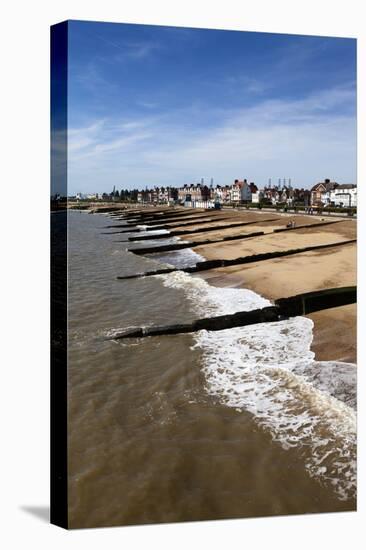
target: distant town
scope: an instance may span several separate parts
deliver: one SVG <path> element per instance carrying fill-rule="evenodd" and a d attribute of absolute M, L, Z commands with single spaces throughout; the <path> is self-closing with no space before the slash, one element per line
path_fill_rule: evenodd
<path fill-rule="evenodd" d="M 292 187 L 291 179 L 278 180 L 277 184 L 272 184 L 271 178 L 266 186 L 260 188 L 253 182 L 249 182 L 245 179 L 241 180 L 235 179 L 231 185 L 214 185 L 212 179 L 208 186 L 202 178 L 200 183 L 186 184 L 180 187 L 171 186 L 140 189 L 124 189 L 118 190 L 115 186 L 110 193 L 78 193 L 74 196 L 70 196 L 69 200 L 84 201 L 108 201 L 131 202 L 141 204 L 180 204 L 189 207 L 211 207 L 223 205 L 274 206 L 330 208 L 357 208 L 357 187 L 354 183 L 340 184 L 329 179 L 317 183 L 309 189 Z"/>

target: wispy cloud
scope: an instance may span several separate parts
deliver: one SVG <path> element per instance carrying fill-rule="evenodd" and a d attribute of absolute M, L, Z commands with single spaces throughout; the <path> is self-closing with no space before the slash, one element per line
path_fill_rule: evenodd
<path fill-rule="evenodd" d="M 103 76 L 100 65 L 99 63 L 92 59 L 86 65 L 81 68 L 73 68 L 69 78 L 72 87 L 76 86 L 80 86 L 95 97 L 99 99 L 101 94 L 105 94 L 107 95 L 112 92 L 116 93 L 119 89 L 116 83 L 112 82 Z"/>
<path fill-rule="evenodd" d="M 127 44 L 127 50 L 126 55 L 131 58 L 136 59 L 142 59 L 147 57 L 151 55 L 155 51 L 160 49 L 160 44 L 153 42 L 139 42 L 135 43 L 131 43 Z"/>
<path fill-rule="evenodd" d="M 68 135 L 68 151 L 72 154 L 76 152 L 76 151 L 85 150 L 94 145 L 97 141 L 104 123 L 101 119 L 86 127 L 80 128 L 69 129 L 67 133 Z"/>
<path fill-rule="evenodd" d="M 108 38 L 108 39 L 96 33 L 94 38 L 96 38 L 109 46 L 108 52 L 100 53 L 96 53 L 92 52 L 88 61 L 81 64 L 75 64 L 72 60 L 72 55 L 69 65 L 69 79 L 71 86 L 76 88 L 80 86 L 86 91 L 101 99 L 110 93 L 117 94 L 121 92 L 121 87 L 119 82 L 108 77 L 108 72 L 112 67 L 114 71 L 119 71 L 119 66 L 127 70 L 132 64 L 136 65 L 140 62 L 146 62 L 153 59 L 154 53 L 163 50 L 162 44 L 157 41 L 131 41 L 117 42 Z"/>
<path fill-rule="evenodd" d="M 263 80 L 245 75 L 233 75 L 228 77 L 224 81 L 224 85 L 226 84 L 230 86 L 235 93 L 244 92 L 256 94 L 261 94 L 266 90 L 270 89 L 271 85 L 268 80 Z"/>
<path fill-rule="evenodd" d="M 355 179 L 355 117 L 348 107 L 354 99 L 354 90 L 348 86 L 310 95 L 302 101 L 271 100 L 262 102 L 251 108 L 231 110 L 213 127 L 200 126 L 199 119 L 192 121 L 187 112 L 161 117 L 120 121 L 100 120 L 84 128 L 72 129 L 69 134 L 69 176 L 71 187 L 74 191 L 86 190 L 84 182 L 96 190 L 105 188 L 105 182 L 122 187 L 169 184 L 176 184 L 199 179 L 202 175 L 213 176 L 218 183 L 228 183 L 236 177 L 246 176 L 261 184 L 266 183 L 269 177 L 292 177 L 294 184 L 308 187 L 320 178 L 329 177 L 349 181 Z"/>
<path fill-rule="evenodd" d="M 147 120 L 113 121 L 101 119 L 86 127 L 68 129 L 68 150 L 71 161 L 82 163 L 87 158 L 94 157 L 94 160 L 101 160 L 100 157 L 110 152 L 123 153 L 130 151 L 131 147 L 142 141 L 154 136 L 153 132 L 147 130 L 151 123 Z"/>
<path fill-rule="evenodd" d="M 96 33 L 95 37 L 114 49 L 117 54 L 110 56 L 105 60 L 111 61 L 111 57 L 113 61 L 123 61 L 126 59 L 130 59 L 135 60 L 144 59 L 149 56 L 154 52 L 159 50 L 163 47 L 160 42 L 153 40 L 125 41 L 116 41 Z"/>
<path fill-rule="evenodd" d="M 142 100 L 137 100 L 136 103 L 137 106 L 145 109 L 149 109 L 150 110 L 155 109 L 159 106 L 157 102 Z"/>

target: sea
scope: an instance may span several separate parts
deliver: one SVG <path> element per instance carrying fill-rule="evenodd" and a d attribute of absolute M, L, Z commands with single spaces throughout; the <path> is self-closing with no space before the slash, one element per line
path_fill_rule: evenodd
<path fill-rule="evenodd" d="M 174 237 L 145 241 L 129 241 L 136 233 L 118 233 L 105 226 L 125 223 L 105 215 L 69 210 L 68 215 L 68 476 L 69 524 L 75 528 L 257 517 L 356 510 L 356 364 L 332 361 L 317 361 L 312 351 L 313 321 L 304 317 L 225 330 L 121 340 L 110 338 L 132 327 L 177 324 L 204 317 L 251 310 L 271 305 L 267 299 L 247 289 L 213 287 L 199 276 L 178 271 L 163 275 L 122 280 L 116 276 L 130 275 L 168 266 L 183 268 L 204 259 L 190 249 L 139 257 L 126 249 L 179 241 Z"/>

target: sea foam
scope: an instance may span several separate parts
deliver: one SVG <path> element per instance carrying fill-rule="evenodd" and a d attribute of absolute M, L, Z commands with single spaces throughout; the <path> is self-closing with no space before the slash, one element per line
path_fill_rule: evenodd
<path fill-rule="evenodd" d="M 171 232 L 165 229 L 154 229 L 150 231 L 149 230 L 149 234 L 168 234 Z M 152 226 L 144 225 L 137 225 L 136 227 L 139 229 L 143 231 L 146 231 L 147 228 Z"/>
<path fill-rule="evenodd" d="M 180 269 L 192 266 L 196 264 L 197 262 L 204 261 L 205 258 L 192 251 L 189 247 L 181 250 L 175 251 L 164 252 L 158 253 L 146 254 L 147 257 L 154 259 L 160 262 L 169 264 Z M 185 241 L 178 240 L 180 243 L 185 242 Z M 176 242 L 178 242 L 177 238 Z"/>
<path fill-rule="evenodd" d="M 294 448 L 297 452 L 309 474 L 323 484 L 332 488 L 341 500 L 346 500 L 355 496 L 356 488 L 356 368 L 354 364 L 331 361 L 315 361 L 311 346 L 313 335 L 313 321 L 304 317 L 295 317 L 281 322 L 260 324 L 219 331 L 200 331 L 194 334 L 194 348 L 201 349 L 207 392 L 224 405 L 251 413 L 257 424 L 285 449 Z M 210 286 L 206 281 L 182 272 L 159 276 L 165 286 L 184 290 L 197 316 L 220 315 L 261 308 L 271 305 L 268 300 L 247 289 L 218 288 Z"/>

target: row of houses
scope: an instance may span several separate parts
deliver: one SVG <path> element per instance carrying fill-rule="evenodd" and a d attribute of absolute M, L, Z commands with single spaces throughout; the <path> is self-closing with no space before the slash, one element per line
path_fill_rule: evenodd
<path fill-rule="evenodd" d="M 328 179 L 325 179 L 324 182 L 320 182 L 312 187 L 311 192 L 311 205 L 316 206 L 321 206 L 348 207 L 353 208 L 357 207 L 357 186 L 354 184 L 339 184 L 336 182 L 332 182 Z"/>
<path fill-rule="evenodd" d="M 171 187 L 155 187 L 152 189 L 139 190 L 137 193 L 137 203 L 146 203 L 173 204 L 179 200 L 179 190 L 175 187 Z"/>
<path fill-rule="evenodd" d="M 98 193 L 82 193 L 78 192 L 75 197 L 71 197 L 74 198 L 77 200 L 97 200 L 102 199 L 102 194 Z"/>
<path fill-rule="evenodd" d="M 146 204 L 184 204 L 188 206 L 206 207 L 212 206 L 216 203 L 225 204 L 236 204 L 259 203 L 263 205 L 272 205 L 285 204 L 289 206 L 340 207 L 357 207 L 357 186 L 353 184 L 341 184 L 327 179 L 314 185 L 311 189 L 294 188 L 290 185 L 276 186 L 269 185 L 259 190 L 253 182 L 249 182 L 244 177 L 241 181 L 237 179 L 230 185 L 212 185 L 208 186 L 203 183 L 186 184 L 179 188 L 173 186 L 148 188 L 141 190 L 136 189 L 119 191 L 114 188 L 110 194 L 77 194 L 76 199 L 94 199 L 128 201 Z"/>
<path fill-rule="evenodd" d="M 181 203 L 188 204 L 201 205 L 201 203 L 212 203 L 219 202 L 225 204 L 225 203 L 246 202 L 258 202 L 259 198 L 258 189 L 253 182 L 248 183 L 246 179 L 241 180 L 235 180 L 233 184 L 224 186 L 218 185 L 209 187 L 200 183 L 194 184 L 187 184 L 178 189 L 178 201 Z"/>
<path fill-rule="evenodd" d="M 274 205 L 279 204 L 286 204 L 290 206 L 298 205 L 320 207 L 349 207 L 353 208 L 357 207 L 357 186 L 354 184 L 339 184 L 336 182 L 332 182 L 328 179 L 314 185 L 310 190 L 302 188 L 300 189 L 285 186 L 281 187 L 266 187 L 260 191 L 260 202 Z"/>
<path fill-rule="evenodd" d="M 210 187 L 199 184 L 185 185 L 178 189 L 178 199 L 180 203 L 200 205 L 205 202 L 236 203 L 258 203 L 271 205 L 284 204 L 291 206 L 301 205 L 307 207 L 311 206 L 318 207 L 357 207 L 357 186 L 353 184 L 338 184 L 327 179 L 314 185 L 311 189 L 297 188 L 290 186 L 269 186 L 259 189 L 253 182 L 249 183 L 246 179 L 234 181 L 232 185 Z"/>
<path fill-rule="evenodd" d="M 299 189 L 285 186 L 281 187 L 276 186 L 272 187 L 266 187 L 260 191 L 260 201 L 265 204 L 265 203 L 273 205 L 280 204 L 286 204 L 289 206 L 301 205 L 306 206 L 310 206 L 311 202 L 311 191 L 303 188 Z"/>

